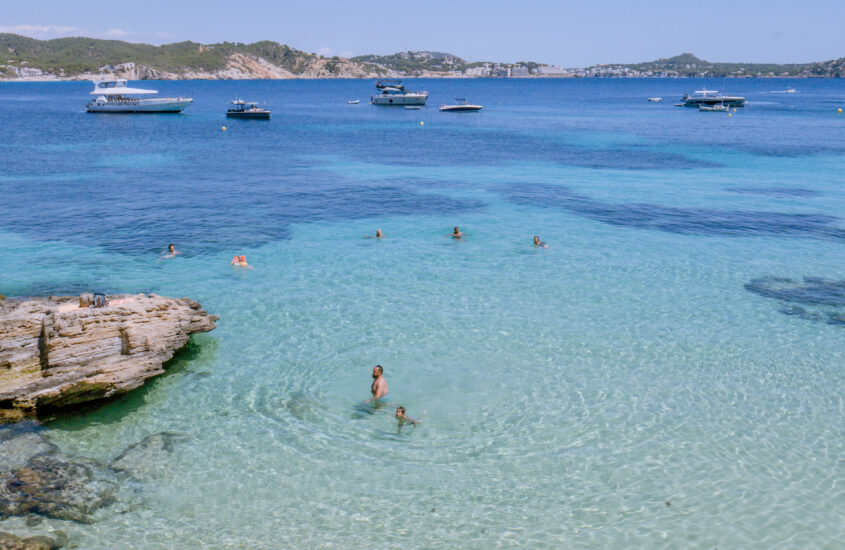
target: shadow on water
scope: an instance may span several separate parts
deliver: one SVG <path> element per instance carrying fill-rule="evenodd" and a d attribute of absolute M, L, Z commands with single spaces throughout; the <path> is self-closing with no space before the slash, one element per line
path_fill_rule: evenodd
<path fill-rule="evenodd" d="M 203 367 L 214 361 L 219 347 L 219 342 L 208 334 L 198 334 L 193 336 L 185 346 L 176 352 L 173 358 L 164 365 L 165 373 L 150 380 L 141 387 L 126 394 L 106 400 L 98 401 L 59 411 L 44 411 L 38 418 L 51 427 L 69 431 L 81 430 L 93 425 L 117 422 L 148 404 L 147 396 L 156 391 L 161 384 L 170 382 L 173 377 L 180 375 L 203 375 Z"/>
<path fill-rule="evenodd" d="M 780 301 L 782 305 L 779 311 L 784 314 L 798 317 L 802 319 L 823 322 L 833 325 L 845 325 L 845 289 L 845 280 L 832 280 L 820 278 L 806 277 L 801 280 L 778 277 L 760 277 L 752 280 L 743 286 L 748 291 L 762 296 Z"/>
<path fill-rule="evenodd" d="M 811 197 L 822 196 L 820 192 L 810 189 L 802 188 L 798 187 L 794 188 L 790 187 L 729 187 L 725 190 L 739 194 L 766 196 L 776 198 Z"/>
<path fill-rule="evenodd" d="M 825 240 L 845 241 L 845 230 L 834 225 L 840 218 L 819 214 L 796 214 L 762 211 L 674 207 L 645 203 L 604 203 L 576 193 L 567 188 L 548 184 L 521 184 L 504 188 L 503 193 L 508 199 L 517 204 L 558 208 L 588 218 L 612 225 L 640 229 L 647 229 L 682 234 L 730 236 L 778 236 L 811 238 Z"/>

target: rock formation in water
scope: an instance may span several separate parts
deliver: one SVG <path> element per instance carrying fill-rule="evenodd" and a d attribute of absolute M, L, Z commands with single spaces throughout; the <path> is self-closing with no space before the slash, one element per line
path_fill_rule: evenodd
<path fill-rule="evenodd" d="M 139 387 L 148 379 L 163 373 L 163 364 L 173 357 L 174 352 L 185 345 L 193 333 L 212 331 L 218 318 L 205 312 L 197 301 L 186 298 L 180 299 L 141 294 L 112 297 L 109 306 L 100 308 L 79 308 L 77 298 L 20 298 L 0 300 L 0 419 L 17 419 L 43 412 L 115 396 Z"/>

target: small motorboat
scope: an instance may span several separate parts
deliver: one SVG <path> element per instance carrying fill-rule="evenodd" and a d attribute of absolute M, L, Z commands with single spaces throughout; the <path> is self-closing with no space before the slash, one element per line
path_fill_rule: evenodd
<path fill-rule="evenodd" d="M 233 106 L 227 111 L 226 116 L 230 118 L 251 119 L 270 119 L 271 111 L 259 107 L 257 102 L 247 102 L 240 100 L 231 101 Z"/>
<path fill-rule="evenodd" d="M 455 104 L 451 105 L 443 105 L 438 109 L 442 112 L 471 112 L 480 111 L 483 107 L 479 105 L 471 104 L 464 98 L 455 98 Z"/>
<path fill-rule="evenodd" d="M 728 106 L 724 104 L 708 105 L 701 104 L 698 108 L 699 111 L 708 112 L 727 112 L 730 110 Z"/>
<path fill-rule="evenodd" d="M 653 102 L 657 103 L 662 102 L 662 97 L 649 97 L 648 100 L 649 102 Z"/>
<path fill-rule="evenodd" d="M 355 100 L 348 100 L 347 103 L 348 104 L 352 105 L 357 104 L 359 104 L 359 100 L 357 99 L 353 99 Z"/>
<path fill-rule="evenodd" d="M 407 110 L 421 110 L 422 108 L 422 106 L 418 105 L 406 105 L 404 108 Z"/>

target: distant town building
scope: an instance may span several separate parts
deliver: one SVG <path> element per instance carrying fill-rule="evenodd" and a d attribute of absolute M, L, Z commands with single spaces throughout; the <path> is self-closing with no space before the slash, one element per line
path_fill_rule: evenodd
<path fill-rule="evenodd" d="M 535 69 L 535 73 L 542 76 L 561 76 L 568 75 L 572 74 L 571 71 L 558 66 L 540 66 Z"/>

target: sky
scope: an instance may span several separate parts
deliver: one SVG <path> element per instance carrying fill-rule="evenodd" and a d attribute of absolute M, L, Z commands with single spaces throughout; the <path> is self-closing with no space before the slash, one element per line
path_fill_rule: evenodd
<path fill-rule="evenodd" d="M 64 0 L 0 0 L 0 32 L 10 32 L 42 39 L 69 36 L 83 36 L 159 44 L 189 40 L 204 43 L 273 40 L 298 49 L 328 55 L 386 54 L 409 50 L 445 51 L 471 61 L 532 61 L 577 68 L 600 63 L 628 63 L 647 61 L 689 52 L 709 61 L 764 62 L 786 63 L 816 61 L 845 57 L 845 0 L 748 0 L 732 3 L 708 3 L 711 9 L 684 0 L 613 1 L 487 0 L 481 1 L 445 0 L 403 1 L 395 0 L 301 1 L 277 0 L 142 0 L 115 2 Z"/>

